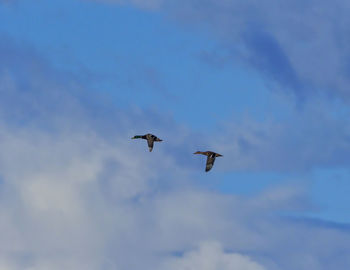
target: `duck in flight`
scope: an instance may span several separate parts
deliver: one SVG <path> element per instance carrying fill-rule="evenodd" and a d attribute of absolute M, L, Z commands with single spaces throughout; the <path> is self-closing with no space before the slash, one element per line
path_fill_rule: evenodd
<path fill-rule="evenodd" d="M 134 139 L 146 139 L 148 144 L 149 150 L 151 152 L 153 148 L 154 142 L 157 141 L 155 142 L 159 142 L 163 141 L 154 135 L 152 134 L 147 133 L 149 134 L 143 135 L 137 135 L 131 138 Z"/>
<path fill-rule="evenodd" d="M 200 154 L 205 155 L 207 156 L 206 167 L 205 171 L 208 172 L 213 167 L 215 160 L 216 157 L 221 157 L 222 155 L 211 151 L 201 152 L 202 151 L 198 151 L 193 154 Z"/>

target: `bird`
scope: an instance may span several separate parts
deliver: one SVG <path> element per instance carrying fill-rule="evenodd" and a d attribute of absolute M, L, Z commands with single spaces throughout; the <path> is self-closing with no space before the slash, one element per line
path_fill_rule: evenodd
<path fill-rule="evenodd" d="M 207 159 L 205 171 L 208 172 L 213 167 L 215 160 L 216 157 L 222 157 L 223 155 L 210 151 L 203 152 L 199 151 L 198 151 L 193 154 L 199 154 L 206 155 L 207 157 Z"/>
<path fill-rule="evenodd" d="M 150 133 L 143 135 L 136 135 L 130 139 L 146 139 L 148 144 L 149 150 L 151 152 L 153 148 L 154 142 L 160 142 L 164 140 L 159 139 L 159 138 L 152 134 L 148 134 Z"/>

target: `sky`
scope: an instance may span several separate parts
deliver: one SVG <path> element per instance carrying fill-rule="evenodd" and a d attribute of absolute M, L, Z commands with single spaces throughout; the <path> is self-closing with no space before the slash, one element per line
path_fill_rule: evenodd
<path fill-rule="evenodd" d="M 0 231 L 0 270 L 89 269 L 144 270 L 307 270 L 350 269 L 350 214 L 348 210 L 350 186 L 350 90 L 349 3 L 343 0 L 292 0 L 273 1 L 237 0 L 57 0 L 46 1 L 0 0 Z M 192 154 L 196 151 L 211 150 L 222 154 L 211 171 L 205 174 L 205 157 Z M 133 135 L 153 133 L 163 140 L 149 154 L 146 141 L 130 140 Z"/>

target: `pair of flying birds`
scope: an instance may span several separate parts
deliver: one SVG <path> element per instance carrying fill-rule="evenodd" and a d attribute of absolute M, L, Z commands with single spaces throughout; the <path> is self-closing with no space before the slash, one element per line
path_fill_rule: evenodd
<path fill-rule="evenodd" d="M 202 151 L 198 151 L 193 154 L 199 154 L 206 155 L 207 157 L 206 167 L 205 171 L 207 172 L 213 167 L 215 160 L 216 157 L 221 157 L 222 155 L 211 151 L 201 152 Z M 154 142 L 161 142 L 162 140 L 152 134 L 148 134 L 144 135 L 137 135 L 131 138 L 134 139 L 143 139 L 147 140 L 148 145 L 150 153 L 152 151 L 154 144 Z"/>

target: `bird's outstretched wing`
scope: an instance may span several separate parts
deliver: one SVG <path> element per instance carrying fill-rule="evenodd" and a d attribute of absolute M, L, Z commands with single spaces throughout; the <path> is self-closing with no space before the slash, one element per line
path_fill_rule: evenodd
<path fill-rule="evenodd" d="M 210 154 L 207 158 L 206 167 L 205 171 L 207 172 L 213 167 L 215 160 L 215 156 L 211 155 Z"/>
<path fill-rule="evenodd" d="M 147 139 L 147 141 L 150 153 L 152 151 L 154 143 L 154 140 L 152 138 L 148 138 L 150 139 Z"/>

